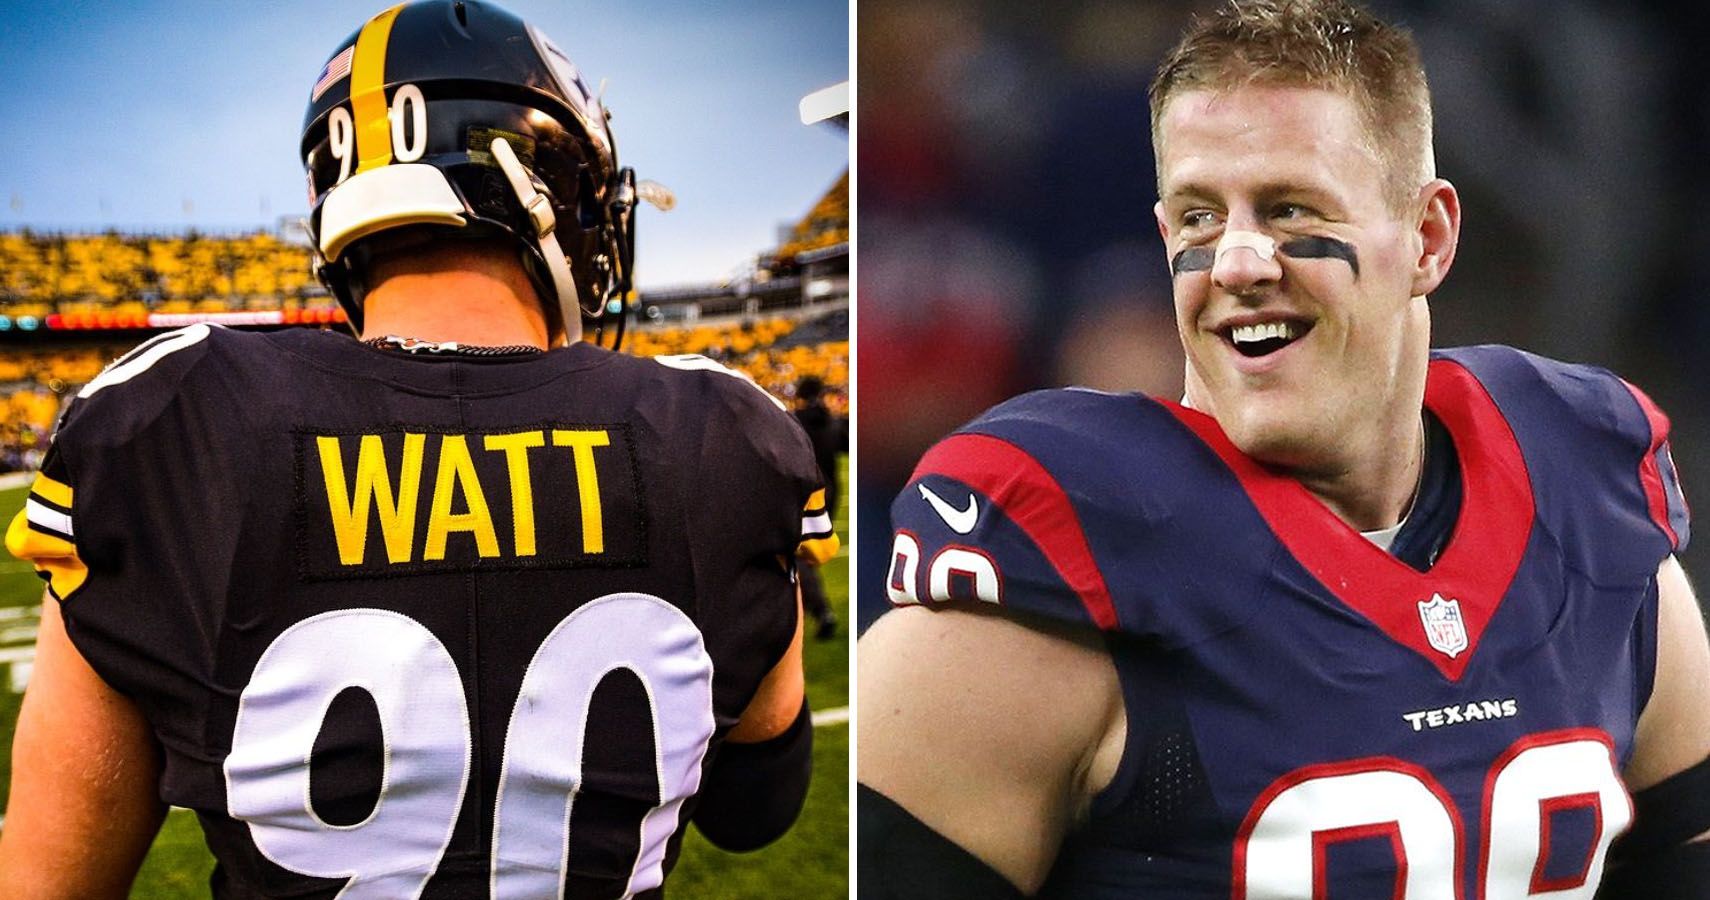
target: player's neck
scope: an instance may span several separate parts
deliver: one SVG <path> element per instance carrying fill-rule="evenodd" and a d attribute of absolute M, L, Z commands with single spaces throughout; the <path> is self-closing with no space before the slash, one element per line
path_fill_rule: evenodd
<path fill-rule="evenodd" d="M 544 349 L 549 346 L 550 331 L 537 294 L 518 264 L 506 259 L 503 264 L 467 256 L 448 258 L 436 255 L 386 266 L 364 299 L 364 339 L 393 335 L 437 342 L 454 341 L 463 345 L 492 346 L 526 345 Z"/>
<path fill-rule="evenodd" d="M 1420 413 L 1414 413 L 1404 419 L 1390 425 L 1378 435 L 1371 452 L 1360 455 L 1347 467 L 1331 474 L 1298 476 L 1302 484 L 1342 520 L 1358 531 L 1371 532 L 1395 526 L 1407 515 L 1418 489 L 1423 470 L 1425 438 Z"/>

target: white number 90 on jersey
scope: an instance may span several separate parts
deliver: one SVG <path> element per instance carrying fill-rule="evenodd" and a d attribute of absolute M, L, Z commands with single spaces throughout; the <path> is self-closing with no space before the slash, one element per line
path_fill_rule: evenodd
<path fill-rule="evenodd" d="M 340 900 L 394 900 L 419 897 L 449 845 L 471 773 L 471 727 L 462 678 L 448 650 L 425 626 L 402 614 L 378 609 L 344 609 L 313 616 L 285 630 L 264 652 L 241 696 L 231 750 L 224 764 L 229 816 L 246 823 L 259 852 L 282 867 L 309 876 L 348 879 Z M 666 842 L 678 828 L 681 803 L 699 790 L 701 765 L 715 726 L 712 708 L 712 664 L 697 628 L 686 615 L 657 596 L 619 592 L 588 602 L 560 621 L 535 652 L 511 712 L 493 815 L 490 894 L 494 899 L 557 897 L 566 873 L 572 809 L 581 783 L 586 717 L 591 697 L 604 676 L 620 667 L 633 672 L 646 688 L 656 754 L 643 768 L 657 774 L 660 801 L 641 820 L 641 843 L 624 897 L 661 885 Z M 353 686 L 369 693 L 378 712 L 385 748 L 379 799 L 365 819 L 352 825 L 329 825 L 313 809 L 309 780 L 311 751 L 329 706 L 340 692 Z"/>

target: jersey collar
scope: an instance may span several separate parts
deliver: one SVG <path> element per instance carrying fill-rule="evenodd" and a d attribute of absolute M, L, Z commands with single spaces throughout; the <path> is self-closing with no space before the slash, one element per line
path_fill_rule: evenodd
<path fill-rule="evenodd" d="M 1450 433 L 1460 466 L 1464 493 L 1459 516 L 1436 564 L 1421 573 L 1377 547 L 1338 517 L 1294 479 L 1268 471 L 1233 445 L 1213 417 L 1170 402 L 1163 405 L 1217 454 L 1239 480 L 1250 499 L 1284 547 L 1333 596 L 1381 629 L 1393 640 L 1425 657 L 1450 681 L 1459 680 L 1476 651 L 1479 640 L 1519 569 L 1536 513 L 1529 477 L 1514 432 L 1484 387 L 1463 365 L 1441 358 L 1430 362 L 1424 404 Z"/>

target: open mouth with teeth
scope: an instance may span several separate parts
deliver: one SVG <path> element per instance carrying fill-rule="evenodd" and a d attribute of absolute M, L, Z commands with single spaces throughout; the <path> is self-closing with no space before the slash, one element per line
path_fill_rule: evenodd
<path fill-rule="evenodd" d="M 1311 323 L 1289 320 L 1279 320 L 1253 324 L 1234 326 L 1224 330 L 1224 337 L 1243 355 L 1250 358 L 1264 357 L 1281 349 L 1302 337 L 1311 330 Z"/>

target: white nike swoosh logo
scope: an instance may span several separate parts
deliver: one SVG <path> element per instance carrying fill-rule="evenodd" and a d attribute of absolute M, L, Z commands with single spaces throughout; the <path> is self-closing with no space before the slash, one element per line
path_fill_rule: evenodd
<path fill-rule="evenodd" d="M 973 529 L 978 518 L 977 499 L 970 493 L 966 509 L 958 510 L 923 484 L 918 486 L 923 497 L 952 530 L 959 534 L 968 535 Z"/>

